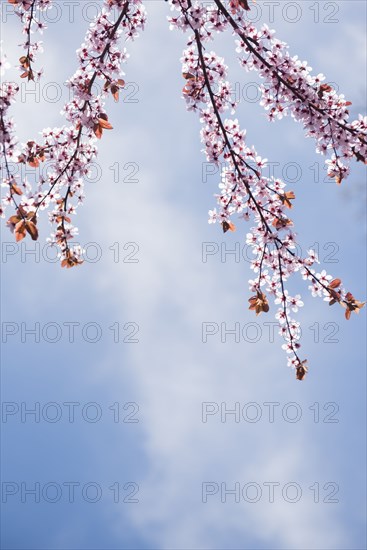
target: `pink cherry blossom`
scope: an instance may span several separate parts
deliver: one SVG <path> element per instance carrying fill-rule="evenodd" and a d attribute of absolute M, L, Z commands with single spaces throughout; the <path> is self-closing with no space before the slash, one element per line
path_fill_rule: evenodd
<path fill-rule="evenodd" d="M 349 175 L 351 161 L 365 162 L 367 157 L 367 117 L 359 115 L 357 120 L 349 121 L 349 102 L 329 85 L 323 73 L 314 74 L 308 63 L 291 54 L 288 46 L 265 24 L 258 28 L 244 17 L 251 8 L 246 0 L 201 2 L 196 0 L 170 0 L 171 13 L 169 27 L 188 35 L 182 56 L 183 96 L 188 111 L 196 112 L 201 124 L 200 135 L 205 159 L 222 168 L 215 206 L 209 211 L 209 224 L 219 224 L 224 233 L 236 230 L 237 219 L 251 223 L 244 240 L 252 251 L 251 269 L 255 275 L 249 281 L 251 295 L 249 309 L 258 315 L 266 314 L 273 306 L 287 356 L 287 365 L 295 369 L 297 379 L 302 380 L 307 372 L 307 362 L 299 356 L 301 330 L 300 323 L 292 317 L 304 304 L 300 294 L 290 294 L 286 283 L 297 272 L 313 296 L 343 307 L 346 319 L 364 306 L 347 291 L 341 281 L 325 271 L 316 272 L 314 266 L 320 262 L 312 249 L 303 257 L 297 253 L 297 235 L 290 214 L 296 196 L 281 179 L 264 176 L 268 160 L 262 157 L 235 115 L 237 106 L 225 59 L 212 50 L 213 36 L 226 31 L 235 36 L 235 48 L 240 65 L 247 71 L 256 71 L 262 80 L 260 101 L 271 123 L 289 115 L 303 126 L 306 136 L 315 139 L 316 152 L 324 156 L 329 176 L 339 184 Z M 6 222 L 18 242 L 27 236 L 34 240 L 38 238 L 37 220 L 43 211 L 47 211 L 52 230 L 48 243 L 58 248 L 61 266 L 72 267 L 82 263 L 83 249 L 70 243 L 79 233 L 72 220 L 84 199 L 84 181 L 98 152 L 97 143 L 114 126 L 107 113 L 108 95 L 117 100 L 124 85 L 122 66 L 130 58 L 124 44 L 136 38 L 145 27 L 146 13 L 142 0 L 104 0 L 102 8 L 90 25 L 77 53 L 78 67 L 67 83 L 72 96 L 61 111 L 67 123 L 59 128 L 44 128 L 39 141 L 18 142 L 10 110 L 19 89 L 16 83 L 2 82 L 0 94 L 0 144 L 5 195 L 2 199 L 0 215 L 4 217 L 6 208 L 13 207 L 15 212 Z M 35 66 L 38 54 L 42 52 L 42 42 L 32 40 L 34 33 L 42 34 L 45 28 L 39 13 L 52 8 L 52 0 L 9 0 L 22 22 L 25 39 L 20 59 L 21 77 L 31 80 L 42 76 L 42 69 Z M 12 175 L 9 168 L 10 160 L 35 168 L 47 160 L 49 165 L 47 175 L 34 182 Z M 1 75 L 8 67 L 7 57 L 1 56 Z M 270 305 L 267 296 L 274 298 Z"/>

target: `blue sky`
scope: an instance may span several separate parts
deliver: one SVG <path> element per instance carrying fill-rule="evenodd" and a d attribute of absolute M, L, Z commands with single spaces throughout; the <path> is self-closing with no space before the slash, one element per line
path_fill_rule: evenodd
<path fill-rule="evenodd" d="M 272 316 L 257 319 L 247 310 L 249 264 L 228 254 L 222 263 L 219 253 L 202 260 L 203 242 L 220 248 L 242 246 L 247 230 L 245 224 L 230 236 L 207 224 L 207 211 L 213 207 L 219 174 L 202 181 L 205 168 L 196 116 L 186 112 L 183 100 L 180 58 L 186 37 L 168 30 L 169 5 L 165 2 L 149 1 L 147 29 L 136 42 L 127 46 L 131 56 L 125 69 L 131 99 L 107 107 L 114 129 L 101 140 L 97 181 L 87 183 L 85 206 L 78 211 L 79 242 L 100 259 L 67 271 L 43 258 L 49 226 L 41 223 L 40 256 L 25 255 L 24 246 L 7 255 L 12 238 L 2 225 L 2 328 L 19 330 L 2 345 L 2 516 L 2 548 L 7 549 L 307 549 L 365 549 L 365 403 L 365 311 L 346 322 L 341 311 L 311 297 L 301 279 L 291 284 L 303 294 L 305 306 L 299 315 L 304 330 L 303 355 L 310 360 L 310 374 L 302 385 L 286 366 L 279 336 L 269 342 L 268 331 Z M 317 241 L 329 271 L 340 278 L 361 299 L 366 296 L 365 215 L 365 178 L 363 167 L 354 165 L 351 177 L 342 186 L 314 181 L 314 163 L 323 166 L 311 140 L 304 140 L 302 128 L 289 119 L 270 125 L 258 104 L 242 100 L 237 114 L 261 156 L 278 163 L 275 174 L 280 177 L 290 163 L 298 164 L 302 174 L 290 186 L 297 195 L 293 218 L 304 250 Z M 365 108 L 365 6 L 364 2 L 321 2 L 318 23 L 313 2 L 275 2 L 273 28 L 298 56 L 308 60 L 316 73 L 322 72 L 351 100 L 354 117 Z M 76 66 L 75 52 L 85 33 L 86 0 L 75 7 L 75 23 L 68 22 L 66 5 L 61 1 L 61 19 L 44 34 L 45 52 L 38 60 L 45 68 L 44 86 L 56 83 L 59 90 Z M 59 102 L 22 100 L 13 109 L 21 141 L 36 136 L 43 127 L 63 124 L 59 113 L 67 96 L 64 92 Z M 246 86 L 256 78 L 243 72 L 235 61 L 233 38 L 226 34 L 212 46 L 227 59 L 232 80 Z M 2 30 L 10 61 L 16 66 L 21 38 L 18 20 L 3 13 Z M 219 333 L 202 342 L 202 323 L 239 325 L 248 337 L 237 342 L 230 335 L 223 344 Z M 240 418 L 215 414 L 202 421 L 203 403 L 218 404 L 218 410 L 240 407 Z M 262 493 L 257 503 L 244 500 L 242 492 L 249 482 Z M 302 490 L 299 501 L 291 503 L 282 494 L 289 483 Z M 240 503 L 231 495 L 221 502 L 221 483 L 229 490 L 240 484 Z M 203 485 L 209 481 L 218 491 L 202 502 Z M 23 492 L 39 483 L 40 502 Z M 39 322 L 40 342 L 24 332 Z M 23 411 L 36 405 L 40 410 L 39 422 Z M 268 484 L 276 482 L 275 502 L 268 502 Z M 270 18 L 267 3 L 258 2 L 264 22 Z M 121 177 L 115 183 L 111 167 L 118 163 Z M 274 422 L 269 421 L 268 403 L 274 403 Z M 75 502 L 70 502 L 70 482 L 75 482 Z M 247 420 L 256 410 L 261 417 L 257 423 Z M 75 323 L 74 342 L 69 342 L 70 325 Z M 252 331 L 258 331 L 260 341 L 252 342 Z M 290 422 L 293 413 L 302 414 L 298 422 Z M 320 502 L 315 502 L 315 488 L 319 487 Z M 74 423 L 68 416 L 74 407 Z M 42 87 L 40 97 L 49 97 Z"/>

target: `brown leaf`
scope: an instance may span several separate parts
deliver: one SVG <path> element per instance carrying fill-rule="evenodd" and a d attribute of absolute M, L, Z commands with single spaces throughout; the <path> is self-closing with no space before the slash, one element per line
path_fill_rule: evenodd
<path fill-rule="evenodd" d="M 291 209 L 293 206 L 291 202 L 290 201 L 294 199 L 295 199 L 295 194 L 293 191 L 289 191 L 285 193 L 280 195 L 280 198 L 282 202 L 287 208 Z"/>
<path fill-rule="evenodd" d="M 266 295 L 260 291 L 257 291 L 257 295 L 252 297 L 248 300 L 250 304 L 249 309 L 250 310 L 255 310 L 256 314 L 257 315 L 258 315 L 262 312 L 268 312 L 269 310 L 269 306 Z"/>
<path fill-rule="evenodd" d="M 19 61 L 23 68 L 25 68 L 25 69 L 29 67 L 29 58 L 27 56 L 23 56 L 19 58 Z"/>
<path fill-rule="evenodd" d="M 329 305 L 333 305 L 334 303 L 342 301 L 341 300 L 341 291 L 336 291 L 333 289 L 328 288 L 329 291 L 330 299 Z"/>
<path fill-rule="evenodd" d="M 224 221 L 223 223 L 222 221 L 222 228 L 224 233 L 225 233 L 229 230 L 233 232 L 236 230 L 235 225 L 231 222 Z"/>
<path fill-rule="evenodd" d="M 10 217 L 7 222 L 8 225 L 15 225 L 19 222 L 21 218 L 18 216 L 14 215 Z"/>
<path fill-rule="evenodd" d="M 19 187 L 14 183 L 12 183 L 10 189 L 11 194 L 15 194 L 20 196 L 24 193 L 23 192 L 20 187 Z"/>
<path fill-rule="evenodd" d="M 183 78 L 187 80 L 192 79 L 196 78 L 194 77 L 196 76 L 191 73 L 187 72 L 185 73 L 183 73 Z"/>
<path fill-rule="evenodd" d="M 66 258 L 63 259 L 61 263 L 61 267 L 65 267 L 68 269 L 77 265 L 81 265 L 83 262 L 83 260 L 78 259 L 69 249 L 66 253 Z"/>
<path fill-rule="evenodd" d="M 116 103 L 119 99 L 119 90 L 118 86 L 114 85 L 112 85 L 111 88 L 111 93 Z"/>
<path fill-rule="evenodd" d="M 35 223 L 37 223 L 37 218 L 36 213 L 35 211 L 31 211 L 27 213 L 26 218 L 26 219 Z"/>
<path fill-rule="evenodd" d="M 25 238 L 26 234 L 26 229 L 25 222 L 23 219 L 16 224 L 14 231 L 16 242 L 18 242 Z"/>
<path fill-rule="evenodd" d="M 29 166 L 37 168 L 39 165 L 40 164 L 38 158 L 36 157 L 30 157 L 29 156 L 28 161 Z"/>
<path fill-rule="evenodd" d="M 247 11 L 251 10 L 250 9 L 250 7 L 248 3 L 248 0 L 239 0 L 239 5 L 241 5 L 241 7 Z"/>
<path fill-rule="evenodd" d="M 366 302 L 361 302 L 355 299 L 353 295 L 349 292 L 348 292 L 345 297 L 344 301 L 340 302 L 342 306 L 346 309 L 345 314 L 346 319 L 349 320 L 352 312 L 356 313 L 358 314 L 361 308 L 362 309 L 363 308 Z"/>
<path fill-rule="evenodd" d="M 341 280 L 337 278 L 337 279 L 332 280 L 329 284 L 328 288 L 330 289 L 334 289 L 340 287 L 341 283 Z"/>
<path fill-rule="evenodd" d="M 101 139 L 102 135 L 102 131 L 103 132 L 99 124 L 96 124 L 94 127 L 94 132 L 97 138 L 100 139 Z"/>
<path fill-rule="evenodd" d="M 326 92 L 331 92 L 333 88 L 329 85 L 327 84 L 324 84 L 320 85 L 319 89 L 317 93 L 318 93 L 318 97 L 321 99 L 323 99 L 323 94 Z"/>
<path fill-rule="evenodd" d="M 308 371 L 307 360 L 304 360 L 296 366 L 296 378 L 299 380 L 303 380 L 305 377 Z"/>
<path fill-rule="evenodd" d="M 32 240 L 36 241 L 38 238 L 38 230 L 34 222 L 30 221 L 26 221 L 25 224 L 26 229 L 27 231 L 30 235 L 32 239 Z"/>
<path fill-rule="evenodd" d="M 108 120 L 103 118 L 99 118 L 98 121 L 99 126 L 103 129 L 113 129 L 112 125 L 108 122 Z"/>
<path fill-rule="evenodd" d="M 293 225 L 293 222 L 289 219 L 285 217 L 281 218 L 277 217 L 275 217 L 272 223 L 272 224 L 276 229 L 280 229 L 285 228 L 290 225 Z"/>

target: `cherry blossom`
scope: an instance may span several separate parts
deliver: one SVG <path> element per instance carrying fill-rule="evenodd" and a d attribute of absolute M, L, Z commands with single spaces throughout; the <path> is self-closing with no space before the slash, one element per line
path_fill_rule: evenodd
<path fill-rule="evenodd" d="M 244 17 L 252 4 L 246 0 L 200 2 L 196 0 L 170 0 L 171 15 L 168 19 L 170 28 L 188 35 L 181 59 L 183 84 L 182 94 L 188 111 L 196 112 L 201 123 L 200 136 L 206 160 L 221 167 L 221 177 L 215 197 L 216 203 L 209 212 L 209 224 L 220 225 L 224 233 L 236 231 L 237 220 L 251 223 L 244 240 L 252 251 L 249 309 L 257 315 L 265 315 L 274 309 L 288 365 L 295 370 L 296 378 L 302 381 L 308 371 L 307 359 L 300 358 L 301 325 L 293 316 L 305 305 L 300 294 L 290 294 L 286 283 L 297 272 L 312 295 L 333 305 L 337 303 L 343 307 L 346 320 L 365 305 L 345 289 L 341 281 L 321 268 L 315 269 L 319 262 L 316 252 L 308 249 L 305 258 L 298 254 L 297 235 L 290 214 L 297 196 L 281 179 L 265 176 L 268 160 L 260 155 L 236 116 L 237 105 L 224 58 L 213 51 L 212 42 L 215 35 L 226 31 L 233 35 L 238 59 L 245 71 L 256 71 L 261 79 L 261 104 L 271 122 L 290 116 L 304 127 L 306 136 L 315 139 L 317 153 L 325 156 L 329 176 L 339 184 L 349 175 L 351 161 L 367 162 L 367 117 L 360 115 L 357 120 L 349 121 L 349 102 L 330 85 L 322 73 L 314 74 L 308 63 L 289 53 L 289 47 L 266 25 L 257 28 Z M 71 243 L 79 233 L 72 221 L 84 199 L 84 181 L 97 154 L 97 142 L 115 128 L 107 113 L 106 100 L 110 95 L 117 102 L 125 84 L 121 67 L 129 58 L 124 43 L 136 38 L 144 28 L 147 14 L 141 0 L 104 0 L 102 8 L 90 25 L 77 53 L 78 67 L 67 83 L 72 97 L 61 112 L 67 121 L 61 128 L 44 128 L 40 139 L 18 144 L 10 109 L 19 89 L 17 84 L 6 82 L 1 85 L 0 104 L 0 146 L 2 154 L 3 186 L 6 190 L 1 205 L 1 216 L 7 207 L 13 207 L 15 212 L 6 222 L 18 242 L 24 238 L 39 239 L 37 221 L 42 212 L 46 210 L 53 229 L 48 243 L 58 248 L 62 267 L 70 268 L 82 263 L 83 249 Z M 8 0 L 20 18 L 25 36 L 24 55 L 20 58 L 21 78 L 32 80 L 41 76 L 43 70 L 34 68 L 37 54 L 42 52 L 42 43 L 31 39 L 34 33 L 42 33 L 45 28 L 39 13 L 52 7 L 51 0 Z M 26 178 L 11 175 L 9 167 L 10 160 L 35 168 L 48 161 L 47 175 L 32 183 Z M 1 75 L 8 67 L 7 57 L 1 56 Z"/>
<path fill-rule="evenodd" d="M 24 55 L 20 57 L 19 62 L 20 62 L 21 78 L 26 78 L 29 80 L 39 79 L 42 73 L 42 69 L 34 70 L 33 65 L 36 59 L 36 55 L 43 52 L 42 41 L 32 41 L 32 35 L 37 31 L 40 35 L 47 27 L 41 18 L 41 14 L 52 7 L 52 0 L 7 0 L 14 5 L 15 12 L 19 17 L 23 25 L 23 33 L 26 37 L 25 42 L 21 45 L 24 50 Z"/>
<path fill-rule="evenodd" d="M 341 281 L 322 270 L 319 274 L 311 268 L 319 260 L 312 250 L 305 259 L 296 254 L 296 234 L 288 214 L 296 197 L 294 191 L 286 191 L 284 182 L 262 175 L 268 161 L 258 154 L 254 146 L 248 146 L 246 131 L 240 127 L 238 119 L 226 117 L 226 112 L 235 113 L 231 84 L 227 80 L 227 68 L 223 58 L 203 45 L 212 38 L 213 30 L 212 21 L 213 6 L 205 12 L 197 10 L 197 3 L 190 0 L 171 0 L 172 8 L 180 12 L 179 16 L 170 18 L 171 29 L 191 30 L 181 61 L 183 77 L 187 81 L 182 91 L 188 110 L 197 112 L 202 123 L 201 138 L 207 160 L 218 164 L 224 161 L 217 199 L 217 209 L 209 210 L 209 223 L 220 223 L 224 232 L 235 227 L 230 218 L 237 213 L 243 218 L 243 211 L 255 224 L 246 236 L 246 244 L 252 247 L 254 258 L 250 265 L 257 278 L 249 280 L 250 291 L 255 293 L 249 300 L 249 308 L 259 315 L 270 310 L 267 294 L 274 297 L 274 304 L 279 306 L 275 315 L 280 327 L 279 331 L 285 342 L 282 346 L 289 357 L 288 364 L 295 369 L 297 379 L 302 380 L 308 371 L 307 362 L 299 357 L 300 324 L 291 317 L 291 312 L 296 313 L 304 304 L 299 293 L 291 297 L 284 285 L 295 271 L 311 283 L 309 287 L 313 296 L 322 297 L 331 304 L 338 302 L 346 309 L 346 319 L 353 312 L 358 312 L 363 305 L 341 287 Z M 347 102 L 330 90 L 322 87 L 322 93 L 314 87 L 324 79 L 321 74 L 314 78 L 309 75 L 310 69 L 306 63 L 288 57 L 286 44 L 273 38 L 274 32 L 263 26 L 260 32 L 251 24 L 244 23 L 240 3 L 231 3 L 232 17 L 218 0 L 214 0 L 218 18 L 225 17 L 226 21 L 220 28 L 230 25 L 242 41 L 237 41 L 237 51 L 246 55 L 246 70 L 256 69 L 267 81 L 268 88 L 262 85 L 263 96 L 262 103 L 267 110 L 271 108 L 272 118 L 281 118 L 289 112 L 298 121 L 302 121 L 309 134 L 321 141 L 317 133 L 322 131 L 322 142 L 327 144 L 325 153 L 332 142 L 335 156 L 332 176 L 337 166 L 339 183 L 346 175 L 348 169 L 341 165 L 340 157 L 351 158 L 354 146 L 365 152 L 364 135 L 360 136 L 363 123 L 349 125 L 345 124 Z M 329 110 L 320 105 L 322 101 L 328 102 Z M 292 82 L 292 89 L 282 82 Z M 354 134 L 353 128 L 358 128 L 358 135 Z M 338 156 L 339 143 L 342 153 Z M 354 141 L 349 134 L 355 135 Z M 351 147 L 348 153 L 345 147 Z"/>
<path fill-rule="evenodd" d="M 78 234 L 71 221 L 71 215 L 75 215 L 76 209 L 84 201 L 83 178 L 89 174 L 90 165 L 97 155 L 97 139 L 101 138 L 104 130 L 111 130 L 112 126 L 104 109 L 105 97 L 110 94 L 117 100 L 119 90 L 124 87 L 123 73 L 120 65 L 126 62 L 128 55 L 125 49 L 120 47 L 119 40 L 124 34 L 125 40 L 133 39 L 144 26 L 145 20 L 145 9 L 138 0 L 107 0 L 101 11 L 91 24 L 84 41 L 77 53 L 80 66 L 67 83 L 72 92 L 72 98 L 64 107 L 63 113 L 70 125 L 61 128 L 45 129 L 42 133 L 42 142 L 30 141 L 23 145 L 17 157 L 17 161 L 35 167 L 46 160 L 50 161 L 46 179 L 41 177 L 34 192 L 16 193 L 21 195 L 17 215 L 20 221 L 10 218 L 8 225 L 15 234 L 16 239 L 20 240 L 26 236 L 24 225 L 20 223 L 24 217 L 32 216 L 32 223 L 36 224 L 40 210 L 50 209 L 48 220 L 57 227 L 51 235 L 51 242 L 60 248 L 61 266 L 70 267 L 82 263 L 80 247 L 70 247 L 69 242 Z M 103 82 L 102 92 L 97 93 L 94 88 L 98 78 Z M 5 196 L 3 204 L 9 203 L 9 196 Z M 32 11 L 33 4 L 23 9 Z M 10 194 L 14 193 L 14 184 L 11 185 Z"/>

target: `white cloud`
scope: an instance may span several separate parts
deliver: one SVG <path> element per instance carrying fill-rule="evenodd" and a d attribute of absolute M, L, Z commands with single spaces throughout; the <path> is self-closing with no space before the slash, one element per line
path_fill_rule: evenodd
<path fill-rule="evenodd" d="M 253 317 L 244 313 L 247 308 L 247 272 L 242 265 L 216 267 L 201 262 L 200 249 L 204 224 L 196 215 L 197 202 L 202 200 L 203 190 L 199 175 L 197 184 L 192 183 L 193 134 L 198 130 L 193 115 L 184 112 L 184 107 L 159 119 L 157 112 L 165 113 L 165 93 L 166 79 L 181 66 L 155 36 L 166 23 L 153 23 L 133 49 L 137 57 L 137 69 L 133 74 L 141 74 L 141 101 L 136 112 L 133 105 L 123 105 L 120 129 L 101 143 L 101 163 L 108 168 L 111 159 L 140 160 L 139 183 L 135 186 L 113 185 L 105 170 L 103 181 L 91 187 L 87 201 L 79 216 L 86 241 L 96 241 L 106 250 L 114 241 L 136 240 L 141 250 L 139 265 L 100 263 L 78 278 L 83 290 L 63 282 L 76 304 L 84 306 L 89 292 L 97 302 L 125 319 L 136 319 L 141 326 L 140 343 L 126 351 L 128 366 L 115 373 L 112 368 L 120 359 L 116 349 L 107 348 L 104 362 L 91 366 L 91 375 L 96 381 L 108 371 L 116 387 L 124 387 L 127 375 L 136 389 L 141 404 L 145 473 L 141 483 L 141 501 L 131 514 L 132 528 L 140 531 L 153 545 L 163 548 L 222 548 L 225 543 L 242 548 L 252 541 L 270 548 L 345 548 L 348 543 L 348 525 L 341 522 L 339 508 L 315 504 L 307 497 L 294 506 L 281 500 L 274 504 L 221 504 L 218 497 L 205 505 L 200 501 L 202 481 L 278 481 L 282 483 L 297 481 L 307 493 L 310 478 L 324 473 L 324 457 L 310 427 L 300 424 L 293 431 L 282 423 L 236 424 L 201 423 L 201 401 L 290 401 L 299 389 L 286 367 L 279 340 L 272 345 L 224 345 L 217 339 L 206 345 L 201 342 L 201 323 L 206 320 L 218 321 L 237 318 L 246 323 Z M 45 281 L 44 273 L 33 284 L 36 297 L 42 292 Z M 176 147 L 172 135 L 185 132 L 186 146 Z M 190 187 L 190 194 L 180 193 L 180 201 L 175 198 L 176 185 Z M 152 18 L 164 9 L 153 4 L 148 6 Z M 149 89 L 158 72 L 161 87 Z M 115 452 L 125 452 L 122 441 L 116 441 Z M 65 272 L 57 272 L 57 281 L 65 281 Z M 47 105 L 45 117 L 54 112 L 52 105 Z M 337 468 L 330 467 L 330 475 L 338 476 Z M 212 240 L 220 238 L 214 227 Z M 134 67 L 133 52 L 128 65 Z M 172 147 L 168 156 L 166 150 L 171 141 Z M 135 121 L 130 115 L 137 112 Z M 102 468 L 104 452 L 100 458 Z"/>

